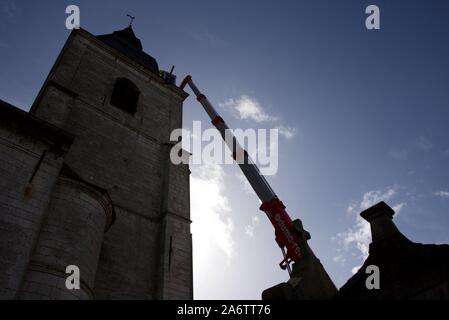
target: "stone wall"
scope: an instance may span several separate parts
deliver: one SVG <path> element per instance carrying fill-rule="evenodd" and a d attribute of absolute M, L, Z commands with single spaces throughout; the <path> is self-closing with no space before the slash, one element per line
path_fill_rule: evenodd
<path fill-rule="evenodd" d="M 63 155 L 68 147 L 69 141 L 57 141 L 60 137 L 57 131 L 36 121 L 24 112 L 2 102 L 0 108 L 0 265 L 0 299 L 7 299 L 17 298 L 32 254 L 36 245 L 46 210 L 50 201 L 51 193 L 63 162 Z"/>
<path fill-rule="evenodd" d="M 190 208 L 189 179 L 190 171 L 187 165 L 173 165 L 168 160 L 168 156 L 171 148 L 167 145 L 166 150 L 166 155 L 167 159 L 166 163 L 164 183 L 165 189 L 162 207 L 163 218 L 162 225 L 163 231 L 161 236 L 159 272 L 162 276 L 159 280 L 159 289 L 158 296 L 164 299 L 193 299 L 192 253 L 192 237 L 190 231 Z M 183 158 L 188 158 L 184 151 Z"/>

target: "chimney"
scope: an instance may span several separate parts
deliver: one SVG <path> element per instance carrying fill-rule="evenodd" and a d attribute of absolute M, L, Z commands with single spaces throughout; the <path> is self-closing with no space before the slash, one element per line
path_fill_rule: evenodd
<path fill-rule="evenodd" d="M 395 211 L 383 201 L 382 201 L 377 204 L 367 209 L 360 213 L 360 216 L 370 223 L 372 239 L 372 243 L 378 243 L 384 240 L 394 237 L 405 239 L 407 238 L 398 230 L 392 219 Z"/>

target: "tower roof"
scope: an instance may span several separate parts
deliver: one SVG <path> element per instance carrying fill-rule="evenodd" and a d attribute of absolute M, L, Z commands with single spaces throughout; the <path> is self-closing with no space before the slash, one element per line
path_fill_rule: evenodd
<path fill-rule="evenodd" d="M 131 26 L 128 26 L 127 28 L 113 32 L 112 34 L 108 34 L 96 36 L 99 40 L 107 44 L 120 52 L 135 62 L 150 70 L 152 72 L 158 75 L 159 74 L 159 70 L 157 62 L 153 57 L 144 52 L 140 39 L 137 38 Z"/>

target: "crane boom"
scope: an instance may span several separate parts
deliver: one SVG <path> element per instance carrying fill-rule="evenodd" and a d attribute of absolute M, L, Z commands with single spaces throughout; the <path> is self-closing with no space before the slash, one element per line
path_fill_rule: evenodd
<path fill-rule="evenodd" d="M 264 211 L 275 229 L 275 239 L 282 251 L 284 258 L 279 265 L 283 270 L 287 269 L 291 274 L 290 263 L 299 261 L 302 255 L 302 251 L 298 236 L 294 231 L 293 222 L 287 212 L 282 202 L 277 196 L 265 178 L 260 172 L 257 166 L 251 159 L 246 150 L 242 148 L 235 137 L 229 129 L 222 117 L 218 114 L 213 106 L 204 94 L 202 94 L 192 80 L 192 76 L 188 75 L 181 84 L 179 88 L 184 89 L 186 85 L 189 85 L 206 112 L 209 116 L 213 124 L 219 132 L 231 151 L 234 159 L 237 163 L 251 186 L 262 203 L 260 210 Z"/>

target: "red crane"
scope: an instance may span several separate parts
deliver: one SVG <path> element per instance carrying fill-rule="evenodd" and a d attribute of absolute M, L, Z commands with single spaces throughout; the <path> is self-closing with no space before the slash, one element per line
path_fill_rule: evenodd
<path fill-rule="evenodd" d="M 247 151 L 242 148 L 228 127 L 223 119 L 216 111 L 205 95 L 201 93 L 192 80 L 192 76 L 188 75 L 181 84 L 179 88 L 184 89 L 186 85 L 189 85 L 206 112 L 209 116 L 213 124 L 219 132 L 231 151 L 234 159 L 238 164 L 250 184 L 262 203 L 260 210 L 264 211 L 271 222 L 275 230 L 275 239 L 282 251 L 284 258 L 279 265 L 283 270 L 287 269 L 290 275 L 291 271 L 290 263 L 297 262 L 301 259 L 303 248 L 300 247 L 300 232 L 305 232 L 305 240 L 309 239 L 310 235 L 302 229 L 302 225 L 299 219 L 294 221 L 290 217 L 286 211 L 283 203 L 277 196 L 265 178 L 260 172 L 258 168 L 248 155 Z"/>

